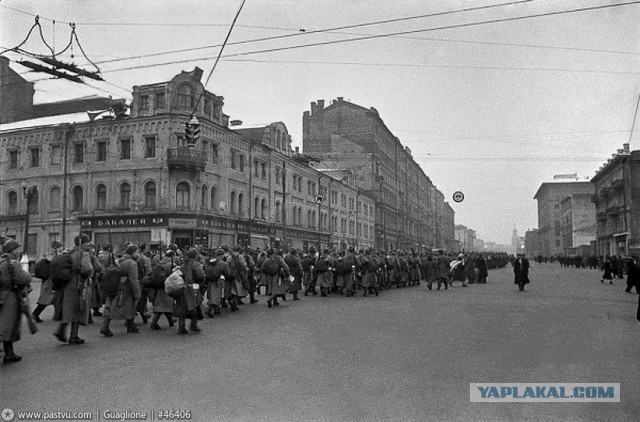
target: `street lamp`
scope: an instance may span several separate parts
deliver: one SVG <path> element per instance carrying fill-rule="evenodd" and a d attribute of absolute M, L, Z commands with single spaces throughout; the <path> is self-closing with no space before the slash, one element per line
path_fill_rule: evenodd
<path fill-rule="evenodd" d="M 20 262 L 23 268 L 27 271 L 29 270 L 28 245 L 28 237 L 29 223 L 31 203 L 33 198 L 37 193 L 37 186 L 28 186 L 26 182 L 22 182 L 21 186 L 23 191 L 24 198 L 26 199 L 26 204 L 25 227 L 24 231 L 23 254 Z"/>

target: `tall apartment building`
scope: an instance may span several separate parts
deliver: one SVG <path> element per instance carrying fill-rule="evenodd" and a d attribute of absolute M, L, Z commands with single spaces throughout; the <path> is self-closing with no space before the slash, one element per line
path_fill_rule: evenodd
<path fill-rule="evenodd" d="M 299 247 L 336 245 L 373 246 L 375 200 L 341 179 L 330 177 L 310 166 L 309 162 L 291 149 L 291 138 L 285 125 L 279 122 L 251 130 L 232 130 L 223 109 L 223 98 L 205 90 L 201 81 L 202 71 L 197 68 L 162 83 L 134 86 L 130 114 L 118 113 L 83 112 L 18 121 L 0 126 L 0 211 L 0 224 L 9 236 L 24 239 L 27 211 L 23 188 L 37 187 L 29 212 L 28 255 L 33 258 L 45 253 L 51 240 L 63 240 L 67 247 L 78 232 L 85 232 L 97 244 L 113 243 L 116 247 L 128 240 L 153 245 L 159 242 L 216 247 L 224 243 L 258 246 L 278 245 Z M 195 115 L 201 124 L 199 139 L 193 148 L 186 144 L 185 126 L 195 106 Z M 317 198 L 324 187 L 329 198 L 334 192 L 349 199 L 330 204 Z M 328 220 L 334 217 L 341 223 L 329 227 Z"/>
<path fill-rule="evenodd" d="M 593 194 L 574 194 L 565 198 L 561 203 L 561 223 L 563 253 L 566 255 L 578 254 L 583 255 L 577 251 L 589 250 L 590 245 L 596 238 L 596 217 L 595 207 L 592 201 Z"/>
<path fill-rule="evenodd" d="M 595 189 L 595 193 L 592 198 L 595 208 L 595 212 L 597 220 L 596 233 L 597 240 L 596 249 L 598 255 L 621 255 L 632 254 L 640 256 L 640 151 L 629 151 L 629 144 L 624 144 L 599 170 L 591 180 Z"/>
<path fill-rule="evenodd" d="M 553 181 L 543 183 L 534 196 L 538 204 L 538 234 L 540 245 L 540 253 L 544 256 L 551 257 L 549 256 L 563 255 L 564 251 L 562 239 L 562 213 L 561 204 L 564 199 L 572 195 L 581 194 L 587 194 L 592 195 L 594 191 L 594 186 L 590 181 L 578 179 L 576 175 L 560 176 L 555 176 Z M 576 213 L 583 212 L 576 209 Z"/>
<path fill-rule="evenodd" d="M 367 109 L 339 97 L 326 107 L 324 99 L 311 103 L 311 109 L 303 114 L 303 148 L 305 153 L 319 160 L 319 166 L 326 169 L 336 169 L 353 172 L 357 186 L 375 199 L 377 212 L 375 218 L 375 241 L 377 247 L 389 249 L 399 248 L 424 250 L 436 247 L 455 249 L 454 228 L 454 212 L 450 205 L 444 201 L 444 196 L 414 160 L 410 149 L 402 146 L 399 140 L 385 124 L 375 108 Z"/>

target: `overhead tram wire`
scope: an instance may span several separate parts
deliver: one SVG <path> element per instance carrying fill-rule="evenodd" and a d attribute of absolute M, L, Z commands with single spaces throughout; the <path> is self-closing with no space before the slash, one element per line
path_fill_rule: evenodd
<path fill-rule="evenodd" d="M 376 34 L 353 38 L 312 43 L 293 46 L 280 47 L 236 53 L 222 56 L 223 59 L 259 54 L 299 49 L 303 48 L 345 43 L 391 37 L 399 35 L 405 35 L 418 33 L 478 26 L 499 23 L 566 14 L 591 11 L 632 5 L 640 3 L 640 0 L 636 0 L 630 2 L 596 6 L 542 13 L 538 14 L 496 19 L 437 27 L 381 34 Z M 208 60 L 212 57 L 202 57 L 204 58 L 185 59 L 154 64 L 134 66 L 123 68 L 104 71 L 104 73 L 108 73 L 182 63 L 186 61 L 192 62 L 197 61 Z M 229 43 L 229 45 L 237 45 L 237 43 Z M 108 62 L 113 62 L 116 60 L 112 60 Z M 186 49 L 184 51 L 190 51 Z"/>

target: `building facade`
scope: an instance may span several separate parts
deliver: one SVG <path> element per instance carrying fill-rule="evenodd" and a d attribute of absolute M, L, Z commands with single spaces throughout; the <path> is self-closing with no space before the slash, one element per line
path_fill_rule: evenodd
<path fill-rule="evenodd" d="M 270 245 L 290 247 L 327 246 L 333 245 L 366 247 L 373 244 L 375 200 L 351 185 L 320 172 L 291 150 L 291 138 L 285 125 L 280 121 L 252 131 L 232 130 L 229 126 L 229 117 L 223 113 L 223 98 L 206 91 L 200 80 L 203 72 L 197 68 L 190 72 L 183 72 L 165 83 L 135 86 L 129 114 L 76 113 L 14 122 L 0 126 L 0 197 L 1 223 L 9 236 L 23 239 L 28 228 L 28 254 L 32 259 L 43 254 L 52 240 L 62 240 L 67 247 L 75 235 L 84 231 L 97 245 L 112 244 L 117 247 L 128 241 L 153 245 L 175 243 L 181 247 L 198 245 L 208 249 L 224 244 L 247 244 L 264 248 Z M 189 121 L 192 111 L 200 123 L 200 135 L 195 145 L 186 144 L 185 123 Z M 354 200 L 329 205 L 317 197 L 324 186 L 328 193 L 336 192 Z M 30 198 L 30 213 L 26 209 L 26 192 L 33 187 L 37 188 Z M 327 223 L 334 216 L 339 223 L 333 227 Z"/>
<path fill-rule="evenodd" d="M 596 228 L 595 207 L 592 202 L 592 194 L 574 194 L 565 198 L 561 203 L 561 214 L 562 224 L 561 226 L 563 251 L 565 255 L 569 255 L 576 254 L 576 251 L 588 250 L 591 243 L 596 237 Z"/>
<path fill-rule="evenodd" d="M 563 255 L 564 253 L 562 238 L 562 221 L 561 202 L 566 198 L 575 194 L 587 194 L 592 195 L 594 191 L 594 186 L 590 181 L 584 180 L 580 180 L 574 175 L 568 176 L 555 176 L 553 181 L 544 183 L 539 188 L 534 197 L 537 201 L 538 205 L 538 233 L 540 244 L 540 253 L 547 257 Z"/>
<path fill-rule="evenodd" d="M 640 255 L 640 210 L 638 206 L 640 202 L 640 151 L 630 151 L 627 143 L 621 148 L 599 170 L 591 180 L 595 188 L 595 193 L 592 198 L 595 208 L 595 214 L 597 219 L 596 232 L 596 251 L 599 256 L 629 254 Z"/>
<path fill-rule="evenodd" d="M 393 249 L 398 248 L 424 250 L 435 248 L 455 249 L 454 222 L 454 212 L 450 205 L 444 201 L 444 196 L 414 160 L 408 147 L 404 147 L 385 124 L 375 108 L 367 109 L 338 97 L 326 108 L 324 99 L 311 103 L 311 110 L 303 113 L 303 153 L 314 157 L 322 168 L 353 172 L 356 185 L 376 200 L 375 233 L 375 243 L 378 248 Z"/>
<path fill-rule="evenodd" d="M 531 257 L 536 257 L 543 254 L 541 254 L 541 251 L 539 237 L 538 233 L 538 229 L 532 229 L 525 232 L 524 241 L 524 249 L 526 256 Z"/>

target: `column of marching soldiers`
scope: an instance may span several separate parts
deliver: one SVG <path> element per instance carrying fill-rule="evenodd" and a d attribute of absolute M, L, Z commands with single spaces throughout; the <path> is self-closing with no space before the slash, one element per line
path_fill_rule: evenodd
<path fill-rule="evenodd" d="M 249 304 L 258 303 L 257 296 L 264 286 L 268 308 L 276 307 L 290 295 L 294 301 L 300 300 L 299 294 L 320 296 L 339 295 L 351 297 L 361 292 L 362 296 L 377 296 L 384 290 L 417 286 L 426 281 L 428 288 L 446 289 L 455 281 L 467 282 L 487 283 L 487 262 L 482 255 L 465 256 L 461 253 L 453 260 L 442 249 L 435 254 L 409 251 L 359 250 L 317 250 L 313 247 L 304 252 L 294 249 L 285 252 L 274 248 L 263 250 L 224 245 L 205 254 L 198 248 L 178 249 L 176 245 L 161 246 L 151 253 L 144 244 L 125 243 L 116 256 L 111 245 L 106 245 L 98 250 L 85 234 L 74 237 L 74 248 L 62 251 L 63 245 L 57 241 L 51 242 L 51 251 L 35 263 L 34 275 L 43 281 L 36 308 L 31 313 L 28 302 L 32 276 L 20 265 L 21 245 L 13 239 L 2 239 L 2 254 L 0 260 L 0 335 L 4 352 L 3 364 L 21 361 L 12 344 L 20 339 L 22 315 L 26 316 L 32 333 L 36 332 L 42 311 L 51 304 L 54 308 L 53 320 L 59 323 L 53 335 L 61 342 L 79 346 L 86 341 L 79 336 L 80 327 L 94 323 L 94 318 L 101 317 L 100 333 L 106 337 L 115 335 L 111 330 L 111 320 L 125 320 L 126 333 L 138 333 L 140 329 L 135 322 L 137 315 L 153 330 L 161 330 L 165 320 L 169 327 L 177 326 L 178 335 L 203 330 L 197 323 L 207 317 L 212 318 L 224 312 L 237 312 L 248 296 Z M 505 255 L 492 258 L 495 266 L 503 266 L 510 259 Z"/>

